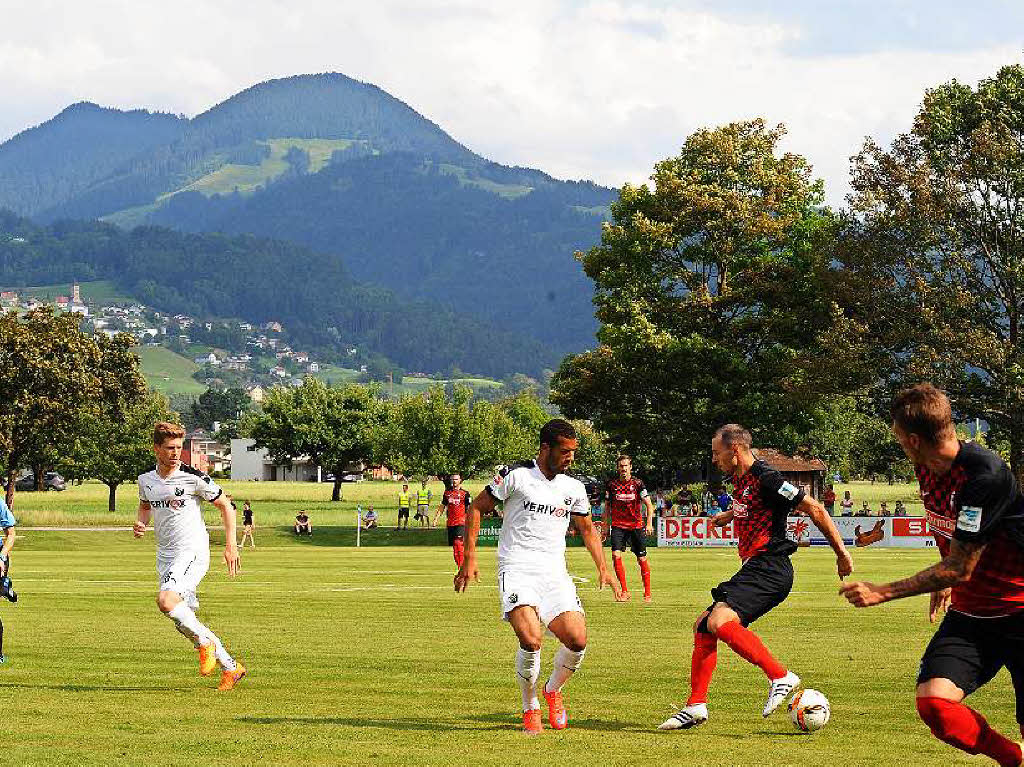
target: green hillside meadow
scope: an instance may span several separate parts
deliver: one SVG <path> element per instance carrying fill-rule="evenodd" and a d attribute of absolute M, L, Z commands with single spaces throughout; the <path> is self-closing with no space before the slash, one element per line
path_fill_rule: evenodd
<path fill-rule="evenodd" d="M 184 395 L 197 396 L 205 391 L 206 387 L 191 377 L 200 368 L 192 360 L 183 357 L 164 347 L 147 345 L 133 349 L 140 359 L 143 372 L 150 387 L 166 395 Z"/>

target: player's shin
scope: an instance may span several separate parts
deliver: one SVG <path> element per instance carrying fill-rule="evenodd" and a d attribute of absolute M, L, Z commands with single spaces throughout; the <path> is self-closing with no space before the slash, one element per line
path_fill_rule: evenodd
<path fill-rule="evenodd" d="M 586 651 L 585 648 L 579 651 L 573 651 L 561 644 L 555 654 L 553 669 L 544 689 L 548 692 L 556 692 L 561 690 L 564 685 L 581 665 Z"/>
<path fill-rule="evenodd" d="M 462 539 L 456 539 L 453 544 L 453 555 L 456 565 L 461 568 L 464 560 L 464 543 Z"/>
<path fill-rule="evenodd" d="M 691 658 L 691 675 L 690 680 L 691 690 L 686 705 L 690 706 L 707 702 L 708 689 L 717 663 L 717 639 L 713 634 L 697 631 L 694 635 L 694 646 Z"/>
<path fill-rule="evenodd" d="M 731 621 L 718 628 L 717 637 L 727 644 L 735 653 L 749 662 L 761 668 L 770 681 L 786 676 L 787 670 L 770 652 L 758 636 L 735 621 Z"/>
<path fill-rule="evenodd" d="M 644 588 L 644 594 L 647 598 L 651 596 L 651 577 L 649 563 L 646 559 L 647 558 L 639 560 L 639 564 Z"/>
<path fill-rule="evenodd" d="M 627 590 L 626 576 L 623 561 L 621 556 L 613 556 L 613 563 L 616 576 L 623 591 Z"/>
<path fill-rule="evenodd" d="M 541 663 L 541 650 L 529 651 L 520 647 L 517 652 L 515 665 L 516 669 L 517 680 L 521 689 L 523 710 L 527 711 L 540 708 L 536 687 L 540 675 Z"/>
<path fill-rule="evenodd" d="M 209 643 L 211 632 L 200 622 L 195 614 L 185 601 L 181 601 L 165 614 L 174 624 L 177 630 L 192 641 L 197 646 Z"/>
<path fill-rule="evenodd" d="M 938 739 L 972 755 L 982 754 L 990 757 L 1002 767 L 1017 767 L 1021 764 L 1022 754 L 1020 746 L 993 730 L 982 715 L 961 703 L 934 697 L 918 697 L 917 708 L 920 716 Z"/>

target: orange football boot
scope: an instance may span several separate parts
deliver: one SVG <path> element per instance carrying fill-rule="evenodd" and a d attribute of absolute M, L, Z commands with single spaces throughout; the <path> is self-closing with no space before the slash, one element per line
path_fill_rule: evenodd
<path fill-rule="evenodd" d="M 247 672 L 245 667 L 241 663 L 237 663 L 234 671 L 223 670 L 220 683 L 217 689 L 219 691 L 227 691 L 233 689 L 240 680 L 244 678 Z"/>
<path fill-rule="evenodd" d="M 536 735 L 541 733 L 543 728 L 540 709 L 531 709 L 523 713 L 523 729 L 526 734 L 531 735 Z"/>
<path fill-rule="evenodd" d="M 568 716 L 564 706 L 563 697 L 561 691 L 549 692 L 544 688 L 544 696 L 547 702 L 549 710 L 549 722 L 552 728 L 556 730 L 566 729 L 568 722 Z"/>
<path fill-rule="evenodd" d="M 217 662 L 215 654 L 215 645 L 211 643 L 209 644 L 203 644 L 198 648 L 200 671 L 201 676 L 210 676 L 216 668 Z"/>

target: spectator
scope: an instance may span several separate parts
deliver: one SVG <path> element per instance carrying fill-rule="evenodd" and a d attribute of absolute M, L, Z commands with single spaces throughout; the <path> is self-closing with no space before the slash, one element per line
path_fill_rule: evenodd
<path fill-rule="evenodd" d="M 718 504 L 717 498 L 711 502 L 708 512 L 708 516 L 714 517 L 722 511 L 722 510 Z"/>
<path fill-rule="evenodd" d="M 700 505 L 696 500 L 692 500 L 690 507 L 690 517 L 696 517 L 705 516 Z"/>
<path fill-rule="evenodd" d="M 889 516 L 889 511 L 887 507 L 887 502 L 884 501 L 880 502 L 879 516 Z"/>
<path fill-rule="evenodd" d="M 305 535 L 312 536 L 312 528 L 310 519 L 305 509 L 303 509 L 296 515 L 295 520 L 294 531 L 295 535 Z"/>
<path fill-rule="evenodd" d="M 251 548 L 255 550 L 253 512 L 249 501 L 245 501 L 243 508 L 243 534 L 239 548 L 244 548 L 244 543 L 247 538 L 250 540 Z"/>
<path fill-rule="evenodd" d="M 665 505 L 665 498 L 662 490 L 658 490 L 655 494 L 655 512 L 657 516 L 663 516 Z"/>
<path fill-rule="evenodd" d="M 723 485 L 719 490 L 717 497 L 717 506 L 720 512 L 728 511 L 732 503 L 732 499 L 730 495 Z"/>
<path fill-rule="evenodd" d="M 871 516 L 873 513 L 872 509 L 869 506 L 867 501 L 862 501 L 862 507 L 856 514 L 856 516 Z"/>
<path fill-rule="evenodd" d="M 372 505 L 369 505 L 363 517 L 363 525 L 364 529 L 372 529 L 378 527 L 378 516 Z"/>
<path fill-rule="evenodd" d="M 836 497 L 833 485 L 828 485 L 822 498 L 823 504 L 829 516 L 834 516 Z"/>
<path fill-rule="evenodd" d="M 710 508 L 712 502 L 716 500 L 716 496 L 709 486 L 702 495 L 701 509 L 705 511 Z"/>
<path fill-rule="evenodd" d="M 895 502 L 894 513 L 893 511 L 894 516 L 907 516 L 908 513 L 906 508 L 901 499 Z"/>
<path fill-rule="evenodd" d="M 663 512 L 663 516 L 667 518 L 675 517 L 676 513 L 673 502 L 670 498 L 666 498 Z"/>
<path fill-rule="evenodd" d="M 842 516 L 853 516 L 853 503 L 850 492 L 847 489 L 844 493 L 843 499 L 841 502 Z"/>

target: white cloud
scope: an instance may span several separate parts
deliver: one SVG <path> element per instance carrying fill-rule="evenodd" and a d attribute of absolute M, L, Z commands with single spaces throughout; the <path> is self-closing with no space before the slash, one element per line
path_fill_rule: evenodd
<path fill-rule="evenodd" d="M 413 106 L 472 149 L 501 163 L 535 166 L 564 178 L 589 178 L 611 185 L 645 180 L 655 162 L 676 152 L 687 134 L 696 128 L 759 115 L 789 125 L 788 149 L 806 154 L 826 181 L 833 203 L 845 193 L 849 157 L 868 133 L 884 140 L 907 128 L 925 89 L 954 77 L 971 83 L 1020 58 L 1019 45 L 1005 44 L 929 51 L 927 44 L 838 55 L 810 55 L 792 50 L 804 33 L 797 20 L 715 14 L 706 3 L 637 3 L 615 0 L 489 2 L 393 0 L 331 2 L 270 0 L 160 3 L 152 2 L 0 2 L 0 140 L 50 117 L 68 104 L 82 99 L 125 108 L 143 107 L 193 115 L 261 80 L 304 72 L 337 71 L 372 82 Z"/>

